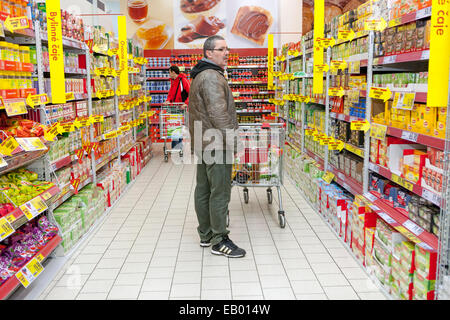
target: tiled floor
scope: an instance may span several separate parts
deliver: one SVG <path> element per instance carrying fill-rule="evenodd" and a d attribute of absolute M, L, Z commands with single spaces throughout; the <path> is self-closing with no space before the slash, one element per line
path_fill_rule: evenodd
<path fill-rule="evenodd" d="M 386 299 L 333 233 L 290 182 L 286 179 L 282 194 L 287 223 L 284 229 L 279 228 L 277 213 L 277 197 L 274 191 L 274 204 L 268 205 L 265 188 L 249 188 L 250 201 L 245 205 L 241 188 L 233 187 L 230 205 L 230 238 L 248 252 L 244 258 L 234 259 L 211 255 L 210 248 L 200 248 L 196 229 L 197 225 L 193 199 L 195 183 L 195 166 L 165 163 L 157 149 L 155 156 L 102 224 L 73 255 L 39 299 L 222 299 Z"/>

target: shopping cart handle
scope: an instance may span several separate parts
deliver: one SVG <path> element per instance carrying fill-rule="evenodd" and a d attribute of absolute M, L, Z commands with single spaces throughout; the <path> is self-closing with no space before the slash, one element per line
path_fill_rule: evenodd
<path fill-rule="evenodd" d="M 261 127 L 263 129 L 270 129 L 270 124 L 268 123 L 263 123 Z"/>

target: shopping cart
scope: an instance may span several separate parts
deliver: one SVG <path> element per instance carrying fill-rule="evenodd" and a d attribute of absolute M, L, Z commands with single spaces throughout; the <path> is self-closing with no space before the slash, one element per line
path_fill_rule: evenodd
<path fill-rule="evenodd" d="M 167 139 L 177 139 L 177 140 L 182 138 L 182 131 L 185 124 L 186 109 L 182 108 L 183 103 L 172 103 L 170 104 L 161 106 L 160 119 L 160 135 L 164 142 L 164 161 L 167 162 L 169 153 L 179 153 L 181 158 L 183 156 L 182 147 L 172 149 L 168 149 L 166 145 Z"/>
<path fill-rule="evenodd" d="M 277 188 L 279 203 L 279 209 L 278 213 L 279 223 L 281 228 L 285 228 L 285 213 L 282 206 L 281 188 L 283 181 L 283 148 L 285 141 L 285 131 L 284 124 L 272 123 L 270 124 L 242 124 L 239 126 L 238 139 L 243 143 L 243 152 L 237 155 L 233 166 L 232 177 L 232 186 L 238 186 L 243 187 L 244 202 L 248 204 L 249 198 L 248 187 L 266 187 L 268 203 L 272 205 L 272 186 Z M 227 217 L 227 226 L 229 223 L 229 211 Z"/>

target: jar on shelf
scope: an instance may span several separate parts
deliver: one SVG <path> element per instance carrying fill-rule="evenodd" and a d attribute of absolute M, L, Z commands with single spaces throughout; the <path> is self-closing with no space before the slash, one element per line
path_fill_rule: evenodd
<path fill-rule="evenodd" d="M 6 58 L 8 53 L 7 52 L 7 47 L 6 42 L 2 41 L 0 41 L 0 60 L 7 60 Z"/>
<path fill-rule="evenodd" d="M 12 46 L 13 60 L 11 61 L 20 62 L 19 53 L 19 45 L 15 44 L 12 44 Z"/>

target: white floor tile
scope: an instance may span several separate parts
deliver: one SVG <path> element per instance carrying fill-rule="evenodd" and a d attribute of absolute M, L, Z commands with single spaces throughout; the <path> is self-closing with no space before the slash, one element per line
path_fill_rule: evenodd
<path fill-rule="evenodd" d="M 137 300 L 140 290 L 140 286 L 113 286 L 107 298 L 109 300 L 119 300 L 124 299 Z"/>
<path fill-rule="evenodd" d="M 327 296 L 330 300 L 358 300 L 360 299 L 354 290 L 351 286 L 341 286 L 339 287 L 324 287 L 324 290 Z"/>
<path fill-rule="evenodd" d="M 194 297 L 200 296 L 200 284 L 173 284 L 170 292 L 170 296 L 171 298 L 192 297 L 196 296 Z"/>
<path fill-rule="evenodd" d="M 259 282 L 250 282 L 246 283 L 232 283 L 232 290 L 233 298 L 237 296 L 260 296 L 262 295 L 262 291 L 261 286 Z"/>
<path fill-rule="evenodd" d="M 222 290 L 202 290 L 201 293 L 201 299 L 204 300 L 231 300 L 232 298 L 231 290 L 226 290 L 220 289 Z"/>
<path fill-rule="evenodd" d="M 231 289 L 231 285 L 229 277 L 222 276 L 222 277 L 203 278 L 201 284 L 201 289 L 204 290 L 212 290 L 227 289 Z"/>
<path fill-rule="evenodd" d="M 264 288 L 263 286 L 263 290 L 264 298 L 267 300 L 295 300 L 296 298 L 291 288 Z"/>
<path fill-rule="evenodd" d="M 323 287 L 328 286 L 349 286 L 350 284 L 343 274 L 317 274 L 317 277 L 320 283 Z"/>
<path fill-rule="evenodd" d="M 116 279 L 114 285 L 118 286 L 125 285 L 125 286 L 132 285 L 141 285 L 144 281 L 145 277 L 145 273 L 119 273 L 119 274 Z"/>
<path fill-rule="evenodd" d="M 175 267 L 152 267 L 150 266 L 147 271 L 145 278 L 148 279 L 155 279 L 168 278 L 172 278 L 173 276 L 174 271 Z"/>
<path fill-rule="evenodd" d="M 108 293 L 104 292 L 106 293 L 81 293 L 77 295 L 76 300 L 106 300 L 108 295 Z"/>
<path fill-rule="evenodd" d="M 162 291 L 158 292 L 156 291 L 154 292 L 141 292 L 139 295 L 138 300 L 168 300 L 169 298 L 169 291 Z"/>
<path fill-rule="evenodd" d="M 88 280 L 84 285 L 80 293 L 108 293 L 111 289 L 114 283 L 114 280 Z"/>
<path fill-rule="evenodd" d="M 289 279 L 284 275 L 260 275 L 260 281 L 262 288 L 286 288 L 290 286 Z"/>
<path fill-rule="evenodd" d="M 170 278 L 164 278 L 162 279 L 145 279 L 142 285 L 141 291 L 145 292 L 148 291 L 166 291 L 170 290 L 172 283 L 172 279 Z"/>
<path fill-rule="evenodd" d="M 200 283 L 202 278 L 202 275 L 200 271 L 194 271 L 178 272 L 178 271 L 174 273 L 173 279 L 173 283 L 176 284 L 193 284 Z"/>
<path fill-rule="evenodd" d="M 322 293 L 324 292 L 320 284 L 317 280 L 308 280 L 306 281 L 291 281 L 291 284 L 295 294 L 311 294 Z"/>

